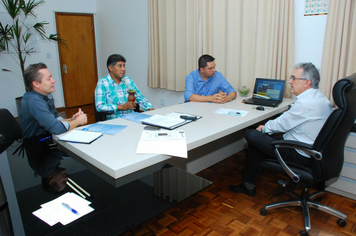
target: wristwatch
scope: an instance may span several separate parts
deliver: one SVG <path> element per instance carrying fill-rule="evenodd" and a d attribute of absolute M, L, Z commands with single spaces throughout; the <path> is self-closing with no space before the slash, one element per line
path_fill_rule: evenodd
<path fill-rule="evenodd" d="M 230 100 L 230 103 L 232 101 L 232 97 L 230 96 L 228 96 Z"/>

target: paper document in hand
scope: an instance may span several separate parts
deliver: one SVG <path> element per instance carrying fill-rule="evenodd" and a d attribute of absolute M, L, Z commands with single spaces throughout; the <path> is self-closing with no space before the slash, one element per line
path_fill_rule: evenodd
<path fill-rule="evenodd" d="M 174 131 L 142 131 L 141 139 L 138 144 L 136 153 L 141 154 L 163 154 L 167 155 L 180 157 L 187 158 L 187 149 L 186 138 L 185 134 L 183 130 L 178 130 Z"/>

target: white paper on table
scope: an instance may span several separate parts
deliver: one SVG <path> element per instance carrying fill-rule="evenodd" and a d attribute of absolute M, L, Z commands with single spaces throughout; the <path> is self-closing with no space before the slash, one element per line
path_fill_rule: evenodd
<path fill-rule="evenodd" d="M 213 113 L 220 114 L 222 114 L 234 116 L 238 116 L 242 117 L 246 115 L 249 112 L 244 110 L 239 110 L 229 109 L 221 108 L 217 110 Z"/>
<path fill-rule="evenodd" d="M 35 211 L 31 213 L 36 216 L 40 219 L 48 224 L 48 225 L 52 226 L 59 222 L 59 219 L 52 213 L 50 208 L 41 208 Z"/>
<path fill-rule="evenodd" d="M 61 202 L 60 203 L 64 202 L 68 204 L 76 205 L 77 204 L 84 204 L 88 205 L 92 203 L 91 202 L 87 200 L 72 192 L 68 192 L 53 200 L 43 204 L 41 204 L 41 207 L 51 206 L 49 205 L 53 204 L 57 204 L 57 202 Z"/>
<path fill-rule="evenodd" d="M 167 141 L 180 140 L 184 140 L 186 139 L 185 132 L 182 130 L 178 130 L 170 131 L 166 130 L 150 131 L 146 131 L 146 130 L 142 132 L 141 139 L 140 141 Z"/>
<path fill-rule="evenodd" d="M 181 130 L 175 131 L 142 131 L 141 139 L 138 144 L 137 148 L 136 153 L 141 154 L 155 154 L 155 153 L 168 155 L 180 157 L 187 158 L 187 146 L 185 133 Z"/>
<path fill-rule="evenodd" d="M 81 217 L 89 213 L 94 210 L 93 208 L 88 205 L 79 205 L 75 206 L 75 211 L 76 209 L 79 214 L 75 214 L 67 209 L 61 205 L 58 205 L 59 209 L 58 214 L 59 212 L 60 216 L 59 222 L 63 225 L 64 225 L 68 224 Z"/>
<path fill-rule="evenodd" d="M 59 222 L 65 225 L 85 215 L 94 210 L 93 208 L 89 206 L 90 202 L 82 198 L 74 193 L 67 193 L 49 202 L 42 204 L 40 209 L 32 213 L 51 226 L 58 222 Z M 78 212 L 78 214 L 75 214 L 63 206 L 62 203 L 66 203 L 67 204 Z"/>

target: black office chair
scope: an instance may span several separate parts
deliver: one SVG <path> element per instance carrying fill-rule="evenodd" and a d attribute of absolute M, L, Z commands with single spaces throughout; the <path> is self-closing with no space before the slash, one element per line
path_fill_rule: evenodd
<path fill-rule="evenodd" d="M 294 182 L 300 184 L 303 188 L 301 195 L 294 193 L 300 199 L 280 202 L 269 204 L 260 210 L 260 215 L 266 215 L 268 210 L 285 207 L 296 206 L 300 206 L 303 212 L 304 218 L 305 229 L 300 231 L 300 235 L 305 236 L 311 228 L 310 223 L 309 207 L 323 211 L 339 218 L 336 223 L 341 227 L 345 227 L 347 217 L 346 215 L 332 208 L 312 200 L 320 198 L 325 188 L 325 181 L 329 180 L 339 175 L 342 169 L 344 161 L 344 148 L 346 140 L 355 122 L 356 116 L 356 111 L 355 107 L 356 101 L 356 73 L 338 81 L 333 88 L 333 98 L 338 108 L 331 113 L 318 135 L 313 145 L 310 145 L 295 141 L 277 140 L 272 143 L 275 149 L 277 160 L 267 159 L 260 163 L 259 168 L 271 170 L 281 173 L 287 174 Z M 294 149 L 298 149 L 310 154 L 311 168 L 306 167 L 284 162 L 283 157 L 280 155 L 278 150 L 283 148 Z M 315 185 L 322 186 L 320 191 L 309 195 L 309 187 Z"/>
<path fill-rule="evenodd" d="M 96 110 L 96 107 L 94 102 L 94 110 L 95 122 L 103 121 L 107 120 L 107 115 L 113 114 L 113 112 L 100 112 Z"/>
<path fill-rule="evenodd" d="M 94 97 L 94 102 L 93 104 L 94 108 L 94 112 L 95 122 L 104 121 L 108 120 L 107 119 L 107 115 L 110 115 L 114 113 L 115 112 L 111 111 L 101 112 L 97 111 L 96 106 L 95 99 Z"/>
<path fill-rule="evenodd" d="M 12 145 L 14 141 L 22 138 L 22 132 L 19 124 L 17 121 L 7 109 L 0 109 L 0 154 L 2 154 L 8 147 Z M 4 189 L 2 183 L 0 176 L 0 224 L 1 228 L 0 231 L 0 235 L 2 233 L 5 235 L 13 235 L 13 230 L 7 201 Z"/>
<path fill-rule="evenodd" d="M 20 126 L 18 122 L 8 110 L 6 109 L 1 108 L 0 111 L 0 153 L 4 152 L 9 146 L 13 144 L 14 141 L 22 138 L 22 132 Z"/>

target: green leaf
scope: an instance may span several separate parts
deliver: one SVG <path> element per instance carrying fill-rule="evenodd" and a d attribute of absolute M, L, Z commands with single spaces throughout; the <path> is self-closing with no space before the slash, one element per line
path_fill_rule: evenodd
<path fill-rule="evenodd" d="M 8 25 L 3 26 L 1 22 L 0 23 L 0 52 L 3 51 L 7 50 L 9 47 L 8 48 L 9 41 L 13 39 L 10 33 L 10 32 L 12 29 L 12 27 Z"/>
<path fill-rule="evenodd" d="M 26 44 L 30 38 L 32 34 L 30 33 L 25 34 L 27 35 L 23 35 L 23 40 L 25 43 Z"/>
<path fill-rule="evenodd" d="M 46 33 L 45 30 L 44 25 L 49 24 L 45 22 L 38 22 L 40 23 L 35 23 L 37 24 L 33 25 L 33 29 L 37 31 L 37 32 L 41 37 L 43 39 L 47 39 Z"/>
<path fill-rule="evenodd" d="M 64 40 L 59 38 L 56 34 L 50 34 L 48 37 L 44 26 L 50 23 L 44 22 L 38 22 L 32 25 L 26 22 L 28 15 L 36 18 L 35 9 L 46 1 L 42 0 L 0 0 L 9 15 L 12 19 L 12 24 L 3 25 L 0 21 L 0 53 L 6 51 L 10 53 L 19 65 L 23 76 L 27 56 L 31 56 L 31 54 L 35 52 L 33 44 L 38 43 L 37 39 L 38 35 L 43 41 L 54 41 L 62 44 L 68 48 Z M 33 36 L 37 40 L 30 40 Z"/>
<path fill-rule="evenodd" d="M 2 2 L 6 10 L 13 20 L 14 19 L 21 13 L 21 11 L 22 5 L 24 4 L 24 0 L 2 0 Z"/>
<path fill-rule="evenodd" d="M 45 2 L 44 0 L 34 1 L 36 0 L 30 0 L 26 3 L 28 4 L 24 3 L 22 6 L 22 10 L 26 17 L 29 15 L 31 15 L 36 18 L 36 15 L 34 13 L 35 8 L 37 8 L 37 7 Z"/>
<path fill-rule="evenodd" d="M 56 41 L 56 42 L 61 44 L 62 45 L 66 48 L 68 49 L 68 43 L 67 45 L 66 40 L 62 39 L 57 37 L 57 34 L 50 34 L 48 38 L 50 41 Z"/>

